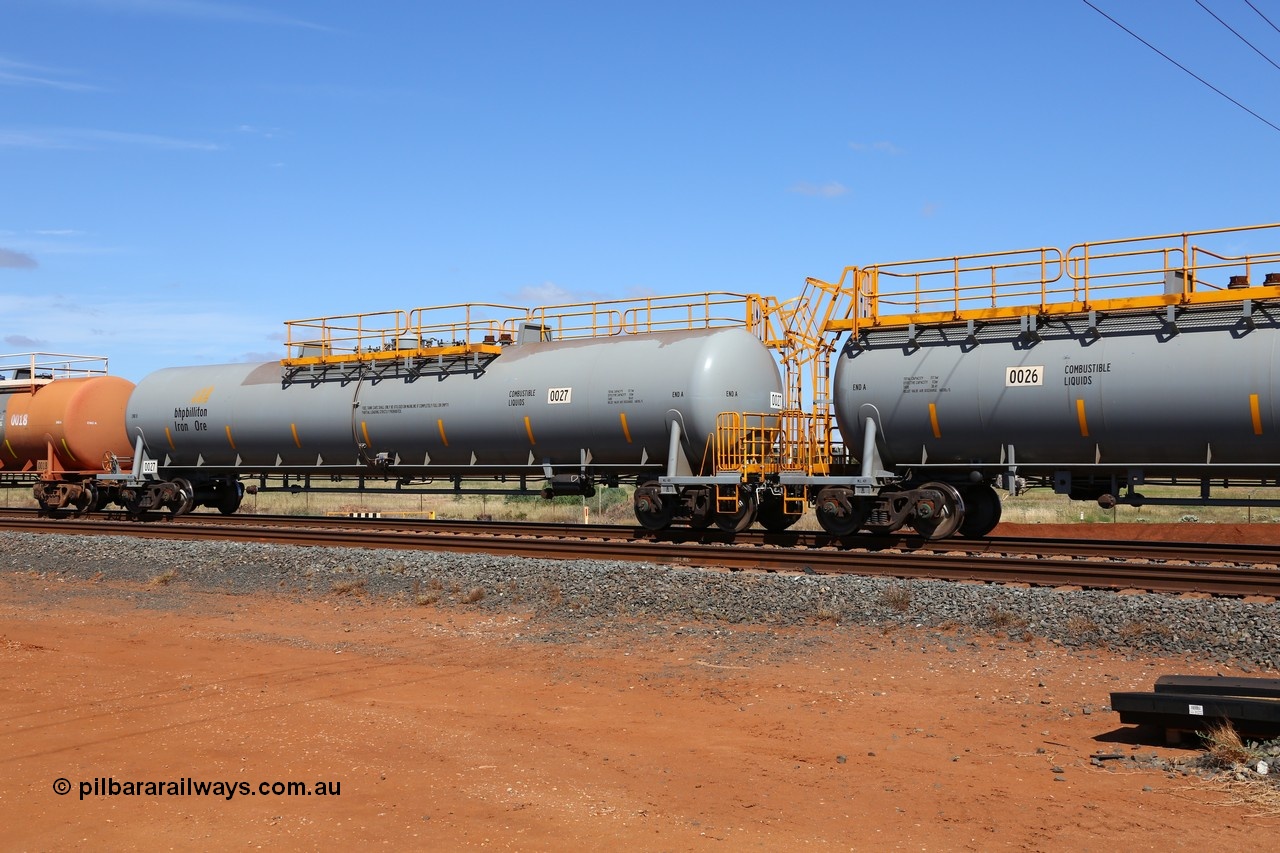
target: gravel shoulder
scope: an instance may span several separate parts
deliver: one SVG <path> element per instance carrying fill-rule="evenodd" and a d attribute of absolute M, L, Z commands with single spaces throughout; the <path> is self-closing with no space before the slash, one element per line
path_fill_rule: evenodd
<path fill-rule="evenodd" d="M 17 850 L 69 847 L 345 846 L 356 841 L 501 849 L 698 848 L 713 844 L 774 850 L 806 843 L 861 849 L 1172 849 L 1254 845 L 1278 826 L 1218 787 L 1169 768 L 1188 754 L 1120 721 L 1106 706 L 1110 691 L 1145 689 L 1167 672 L 1275 675 L 1276 604 L 808 576 L 784 576 L 438 554 L 13 535 L 0 543 L 0 719 L 0 831 Z M 231 797 L 177 792 L 106 795 L 110 783 L 184 780 L 240 784 Z M 338 782 L 340 795 L 285 796 L 256 790 L 274 781 Z M 1126 756 L 1097 766 L 1089 756 L 1102 751 Z M 73 787 L 64 797 L 50 787 L 60 777 Z"/>

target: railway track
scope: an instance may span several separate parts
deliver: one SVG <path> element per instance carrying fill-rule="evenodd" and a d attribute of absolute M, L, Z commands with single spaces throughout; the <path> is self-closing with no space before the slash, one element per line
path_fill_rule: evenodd
<path fill-rule="evenodd" d="M 485 553 L 560 559 L 617 560 L 728 569 L 924 578 L 959 581 L 1238 596 L 1280 597 L 1280 548 L 1264 545 L 1091 541 L 1000 537 L 932 542 L 914 536 L 856 537 L 839 541 L 823 533 L 805 531 L 777 533 L 754 531 L 732 537 L 720 531 L 677 529 L 657 533 L 630 526 L 264 516 L 191 515 L 146 524 L 108 517 L 48 519 L 27 511 L 0 511 L 0 530 L 82 535 L 111 535 L 190 540 L 222 540 L 328 547 L 352 547 Z"/>

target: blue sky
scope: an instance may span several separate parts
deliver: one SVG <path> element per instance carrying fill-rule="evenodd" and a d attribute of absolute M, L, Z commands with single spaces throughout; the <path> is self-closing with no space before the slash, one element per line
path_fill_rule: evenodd
<path fill-rule="evenodd" d="M 41 350 L 109 356 L 112 371 L 136 381 L 158 367 L 282 357 L 285 320 L 468 301 L 531 304 L 717 289 L 794 296 L 807 276 L 834 278 L 843 266 L 1280 221 L 1280 134 L 1179 70 L 1078 0 L 842 2 L 413 2 L 401 0 L 5 0 L 0 24 L 0 352 Z M 1280 126 L 1280 72 L 1190 0 L 1094 0 L 1095 5 L 1269 121 Z M 1274 61 L 1280 62 L 1280 34 L 1242 0 L 1203 0 Z M 1258 10 L 1280 25 L 1280 0 L 1252 0 Z"/>

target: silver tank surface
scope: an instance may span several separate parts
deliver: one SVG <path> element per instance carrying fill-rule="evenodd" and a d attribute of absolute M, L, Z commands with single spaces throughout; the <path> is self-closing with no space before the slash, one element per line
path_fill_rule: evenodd
<path fill-rule="evenodd" d="M 781 377 L 772 355 L 751 333 L 734 328 L 511 344 L 480 373 L 357 381 L 294 382 L 284 387 L 279 362 L 172 368 L 155 372 L 141 380 L 129 401 L 126 418 L 130 439 L 141 433 L 151 456 L 168 468 L 237 468 L 247 471 L 343 474 L 364 473 L 385 463 L 393 473 L 417 476 L 542 475 L 547 464 L 561 472 L 577 472 L 586 459 L 588 471 L 625 474 L 666 468 L 671 420 L 680 420 L 685 454 L 696 470 L 720 411 L 766 411 L 781 398 Z"/>
<path fill-rule="evenodd" d="M 835 370 L 834 405 L 845 443 L 860 450 L 867 414 L 879 413 L 883 460 L 890 465 L 1000 464 L 1003 446 L 1013 445 L 1018 469 L 1090 469 L 1109 466 L 1141 468 L 1153 473 L 1195 476 L 1247 470 L 1247 466 L 1280 461 L 1280 374 L 1277 357 L 1280 327 L 1261 323 L 1250 331 L 1241 324 L 1239 310 L 1187 311 L 1172 328 L 1161 318 L 1099 320 L 1097 335 L 1089 331 L 1083 317 L 1068 328 L 1042 329 L 1038 342 L 1014 327 L 991 326 L 966 343 L 966 329 L 924 330 L 913 349 L 902 331 L 871 333 L 866 350 L 847 345 Z"/>

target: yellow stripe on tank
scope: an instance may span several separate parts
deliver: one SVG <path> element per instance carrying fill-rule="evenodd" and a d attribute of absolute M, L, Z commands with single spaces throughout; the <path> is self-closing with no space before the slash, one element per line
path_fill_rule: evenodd
<path fill-rule="evenodd" d="M 1081 437 L 1088 437 L 1089 435 L 1086 413 L 1085 401 L 1082 399 L 1076 399 L 1076 411 Z"/>
<path fill-rule="evenodd" d="M 632 439 L 626 419 L 625 412 L 620 412 L 620 420 L 623 433 L 628 444 L 632 443 Z"/>
<path fill-rule="evenodd" d="M 444 446 L 448 447 L 449 443 L 446 434 L 442 419 L 438 419 L 438 428 L 441 439 Z"/>
<path fill-rule="evenodd" d="M 292 436 L 296 446 L 300 449 L 302 447 L 298 433 L 296 423 L 291 423 L 291 430 Z"/>
<path fill-rule="evenodd" d="M 531 446 L 536 444 L 532 430 L 529 416 L 525 416 L 523 420 L 527 435 Z"/>
<path fill-rule="evenodd" d="M 166 426 L 164 430 L 166 435 L 167 442 L 172 450 L 176 450 L 176 446 L 174 443 L 171 432 L 169 427 Z"/>
<path fill-rule="evenodd" d="M 361 428 L 366 448 L 371 447 L 371 442 L 367 428 L 367 421 L 361 421 Z"/>
<path fill-rule="evenodd" d="M 15 459 L 18 458 L 16 453 L 13 449 L 8 439 L 6 439 L 4 443 L 6 448 L 8 449 L 10 453 Z"/>
<path fill-rule="evenodd" d="M 1259 396 L 1256 394 L 1251 394 L 1249 398 L 1253 429 L 1254 435 L 1262 435 L 1263 431 L 1261 415 L 1259 403 Z"/>
<path fill-rule="evenodd" d="M 931 424 L 933 436 L 936 438 L 941 438 L 940 428 L 938 420 L 936 406 L 933 402 L 928 405 L 930 422 Z"/>
<path fill-rule="evenodd" d="M 77 461 L 74 455 L 70 450 L 66 442 L 65 438 L 61 439 L 61 443 L 68 457 L 72 461 Z"/>
<path fill-rule="evenodd" d="M 237 450 L 233 438 L 231 429 L 229 425 L 226 425 L 225 428 L 226 435 L 230 446 L 233 451 Z"/>

